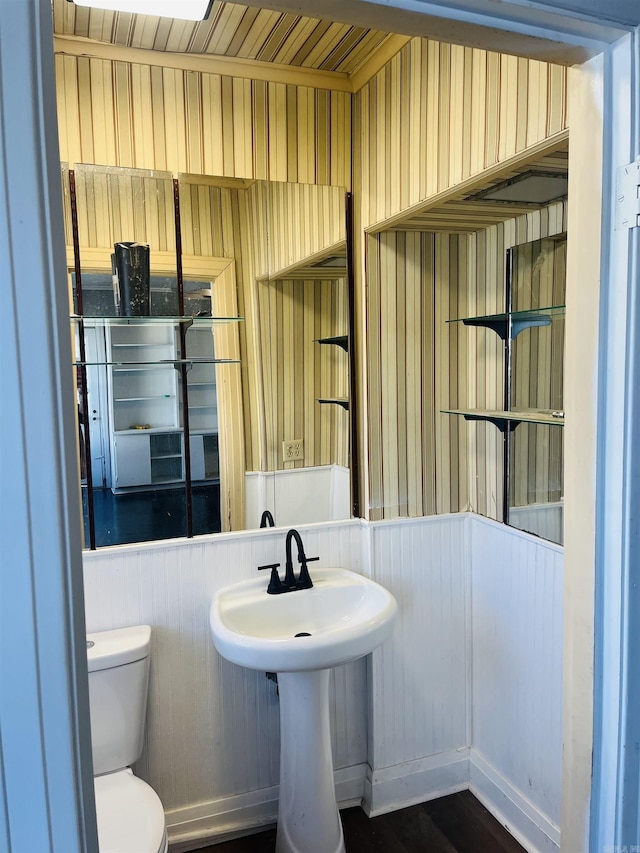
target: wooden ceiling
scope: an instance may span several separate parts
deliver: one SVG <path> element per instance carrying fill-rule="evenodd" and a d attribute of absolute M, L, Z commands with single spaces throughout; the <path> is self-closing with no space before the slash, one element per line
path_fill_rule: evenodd
<path fill-rule="evenodd" d="M 57 36 L 75 36 L 124 47 L 159 51 L 231 58 L 348 74 L 353 74 L 390 38 L 390 34 L 360 27 L 215 0 L 208 19 L 202 22 L 184 21 L 158 17 L 89 9 L 65 0 L 52 0 L 54 32 Z"/>

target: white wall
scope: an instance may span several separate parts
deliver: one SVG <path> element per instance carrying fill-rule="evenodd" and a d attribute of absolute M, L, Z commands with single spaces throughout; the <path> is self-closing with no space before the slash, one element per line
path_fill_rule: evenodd
<path fill-rule="evenodd" d="M 471 569 L 473 684 L 471 774 L 472 788 L 528 846 L 549 851 L 559 845 L 562 774 L 562 627 L 563 593 L 562 549 L 556 545 L 475 516 L 471 526 Z"/>
<path fill-rule="evenodd" d="M 258 528 L 264 510 L 270 510 L 276 523 L 280 527 L 346 519 L 351 516 L 350 495 L 350 472 L 348 467 L 333 464 L 267 472 L 245 472 L 245 525 L 248 530 Z"/>
<path fill-rule="evenodd" d="M 213 648 L 208 625 L 208 611 L 213 594 L 219 587 L 253 576 L 258 565 L 284 560 L 285 531 L 279 529 L 114 548 L 85 553 L 85 586 L 87 631 L 96 631 L 137 624 L 152 625 L 151 673 L 146 748 L 135 770 L 154 787 L 166 808 L 171 841 L 201 835 L 208 836 L 276 821 L 279 766 L 279 715 L 275 685 L 263 674 L 238 667 L 222 659 Z M 355 768 L 340 774 L 339 799 L 344 802 L 361 801 L 366 757 L 366 663 L 362 660 L 336 670 L 332 678 L 332 726 L 335 769 Z M 361 572 L 361 525 L 356 521 L 302 530 L 306 554 L 320 557 L 320 566 L 340 565 Z"/>
<path fill-rule="evenodd" d="M 391 638 L 369 658 L 336 670 L 332 679 L 332 734 L 338 798 L 343 804 L 365 800 L 365 809 L 372 815 L 470 787 L 530 850 L 557 848 L 561 778 L 562 549 L 472 514 L 372 523 L 349 521 L 301 528 L 307 554 L 320 556 L 320 566 L 340 565 L 373 577 L 393 592 L 399 602 L 399 617 Z M 279 737 L 276 687 L 262 675 L 225 662 L 213 649 L 208 626 L 208 607 L 216 588 L 254 575 L 257 565 L 283 559 L 284 529 L 268 530 L 116 548 L 85 554 L 85 588 L 88 631 L 148 622 L 153 627 L 152 668 L 146 749 L 136 771 L 156 788 L 167 810 L 171 840 L 186 848 L 190 838 L 218 837 L 274 821 L 277 813 Z"/>
<path fill-rule="evenodd" d="M 399 603 L 399 615 L 392 637 L 372 657 L 373 692 L 370 753 L 373 769 L 368 787 L 368 812 L 377 814 L 433 796 L 467 788 L 470 727 L 470 627 L 468 515 L 451 515 L 371 524 L 371 553 L 372 577 L 392 592 Z"/>

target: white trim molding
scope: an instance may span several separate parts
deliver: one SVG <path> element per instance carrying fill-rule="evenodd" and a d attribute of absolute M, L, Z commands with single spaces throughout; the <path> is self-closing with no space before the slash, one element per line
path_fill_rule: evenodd
<path fill-rule="evenodd" d="M 2 485 L 0 519 L 2 590 L 0 597 L 0 673 L 0 848 L 15 851 L 98 853 L 89 724 L 81 544 L 81 522 L 75 418 L 75 392 L 72 375 L 62 208 L 60 186 L 50 0 L 1 4 L 0 18 L 0 245 L 4 322 L 0 337 L 2 402 L 0 413 Z"/>
<path fill-rule="evenodd" d="M 531 853 L 541 852 L 548 853 L 560 850 L 560 828 L 554 824 L 502 775 L 475 749 L 470 750 L 470 776 L 469 789 L 522 846 Z"/>
<path fill-rule="evenodd" d="M 266 829 L 277 824 L 279 792 L 278 785 L 268 788 L 228 797 L 190 807 L 176 809 L 166 813 L 168 835 L 172 853 L 180 853 L 194 849 L 194 844 L 200 847 L 210 842 L 216 844 Z M 361 764 L 334 771 L 336 798 L 340 809 L 360 805 L 364 796 L 365 780 L 368 769 L 367 765 Z"/>

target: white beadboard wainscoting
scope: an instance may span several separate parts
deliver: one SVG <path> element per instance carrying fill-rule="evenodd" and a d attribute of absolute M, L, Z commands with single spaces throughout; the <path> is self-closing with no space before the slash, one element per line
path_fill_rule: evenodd
<path fill-rule="evenodd" d="M 469 787 L 530 851 L 557 849 L 561 776 L 562 548 L 470 513 L 380 522 L 346 521 L 300 527 L 307 554 L 320 557 L 319 566 L 339 565 L 373 577 L 394 593 L 400 609 L 391 638 L 367 659 L 336 669 L 332 677 L 331 721 L 337 797 L 341 805 L 361 803 L 371 816 Z M 284 560 L 285 529 L 271 529 L 105 549 L 84 555 L 87 630 L 96 631 L 143 623 L 152 625 L 152 660 L 146 745 L 136 771 L 156 789 L 166 808 L 172 851 L 190 850 L 212 839 L 220 840 L 275 822 L 278 802 L 279 722 L 276 686 L 261 674 L 228 663 L 213 650 L 207 614 L 213 594 L 221 586 L 254 576 L 257 565 Z"/>
<path fill-rule="evenodd" d="M 194 848 L 196 839 L 219 838 L 275 822 L 277 815 L 279 764 L 279 714 L 276 687 L 264 674 L 235 666 L 217 655 L 210 637 L 208 614 L 214 592 L 220 587 L 255 576 L 257 565 L 284 561 L 285 530 L 273 529 L 104 549 L 85 553 L 85 588 L 87 631 L 97 631 L 137 624 L 152 626 L 151 670 L 145 751 L 135 770 L 156 789 L 164 805 L 173 850 Z M 363 797 L 366 759 L 366 660 L 361 660 L 335 670 L 331 682 L 331 726 L 339 801 L 345 804 L 359 803 Z M 337 565 L 362 573 L 362 531 L 360 521 L 301 528 L 307 555 L 321 557 L 320 566 Z"/>
<path fill-rule="evenodd" d="M 372 816 L 409 804 L 469 787 L 470 707 L 470 674 L 469 517 L 464 514 L 374 523 L 370 526 L 372 577 L 392 592 L 399 604 L 399 616 L 391 638 L 371 656 L 372 694 L 370 711 L 369 754 L 372 767 L 367 780 L 367 810 Z"/>
<path fill-rule="evenodd" d="M 560 816 L 562 765 L 562 672 L 563 548 L 474 515 L 471 526 L 471 590 L 472 608 L 471 629 L 473 665 L 471 762 L 470 771 L 471 789 L 529 850 L 558 850 L 560 842 Z"/>
<path fill-rule="evenodd" d="M 325 522 L 348 518 L 350 514 L 350 473 L 347 467 L 335 464 L 312 466 L 268 472 L 245 472 L 245 516 L 247 529 L 259 527 L 264 509 L 271 510 L 278 527 Z"/>

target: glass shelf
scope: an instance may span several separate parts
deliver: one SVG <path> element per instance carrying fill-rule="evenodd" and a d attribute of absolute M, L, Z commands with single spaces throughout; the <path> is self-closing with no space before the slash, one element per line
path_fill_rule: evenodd
<path fill-rule="evenodd" d="M 92 326 L 107 327 L 121 326 L 168 325 L 174 326 L 184 324 L 192 325 L 196 328 L 206 328 L 218 325 L 241 322 L 245 319 L 241 316 L 236 317 L 174 316 L 144 316 L 122 317 L 106 317 L 71 315 L 70 319 L 72 323 L 78 323 L 82 321 Z"/>
<path fill-rule="evenodd" d="M 491 422 L 503 432 L 508 428 L 512 430 L 521 423 L 530 423 L 564 427 L 564 412 L 555 413 L 549 410 L 505 411 L 493 410 L 441 410 L 441 413 L 446 414 L 461 416 L 470 421 L 484 421 Z"/>
<path fill-rule="evenodd" d="M 566 305 L 558 305 L 525 310 L 451 319 L 445 322 L 450 323 L 463 323 L 464 325 L 488 328 L 497 333 L 504 341 L 509 333 L 512 340 L 519 334 L 527 328 L 547 326 L 551 325 L 553 317 L 559 318 L 565 315 Z"/>
<path fill-rule="evenodd" d="M 163 366 L 193 365 L 204 364 L 240 364 L 240 359 L 220 359 L 201 357 L 195 357 L 183 359 L 160 359 L 145 361 L 115 361 L 111 360 L 93 361 L 73 361 L 73 367 L 92 366 L 111 366 L 115 368 L 120 368 L 124 371 L 140 370 L 148 366 L 149 368 Z"/>

